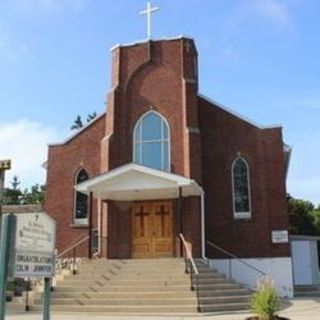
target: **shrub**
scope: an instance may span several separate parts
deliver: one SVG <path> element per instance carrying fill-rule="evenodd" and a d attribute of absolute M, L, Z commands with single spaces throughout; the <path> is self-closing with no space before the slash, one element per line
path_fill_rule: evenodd
<path fill-rule="evenodd" d="M 270 279 L 266 278 L 258 281 L 258 288 L 257 292 L 253 294 L 251 302 L 251 308 L 252 312 L 256 314 L 260 320 L 271 320 L 275 319 L 277 310 L 279 312 L 280 304 L 280 300 L 276 290 L 273 281 Z"/>

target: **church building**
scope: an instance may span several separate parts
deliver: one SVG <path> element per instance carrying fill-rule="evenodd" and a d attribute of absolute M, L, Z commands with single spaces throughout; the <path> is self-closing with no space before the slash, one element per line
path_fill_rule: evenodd
<path fill-rule="evenodd" d="M 181 257 L 184 253 L 181 236 L 185 239 L 194 257 L 208 258 L 218 269 L 226 272 L 227 262 L 231 255 L 265 270 L 277 280 L 285 295 L 292 296 L 292 281 L 290 247 L 288 241 L 288 216 L 286 198 L 286 179 L 291 149 L 283 141 L 282 128 L 278 126 L 260 126 L 202 94 L 198 82 L 198 52 L 194 41 L 186 36 L 169 39 L 144 41 L 112 48 L 111 88 L 108 93 L 106 111 L 72 136 L 58 144 L 51 144 L 48 149 L 46 211 L 57 221 L 57 245 L 60 252 L 90 234 L 88 245 L 89 254 L 114 259 Z M 238 278 L 247 281 L 245 272 L 239 266 Z"/>

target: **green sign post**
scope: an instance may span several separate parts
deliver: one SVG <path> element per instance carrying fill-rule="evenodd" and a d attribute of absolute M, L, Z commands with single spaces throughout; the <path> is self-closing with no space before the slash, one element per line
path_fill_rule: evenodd
<path fill-rule="evenodd" d="M 3 217 L 0 240 L 0 320 L 5 320 L 6 292 L 7 279 L 8 274 L 15 278 L 44 278 L 43 309 L 43 320 L 50 320 L 50 279 L 54 276 L 55 268 L 55 249 L 56 225 L 54 220 L 45 213 L 28 213 L 16 215 L 6 213 Z"/>
<path fill-rule="evenodd" d="M 11 258 L 11 254 L 12 247 L 15 228 L 15 224 L 16 220 L 15 216 L 11 214 L 10 215 L 6 214 L 3 217 L 1 229 L 0 246 L 0 320 L 5 320 L 6 294 L 7 278 L 8 276 L 9 266 Z"/>
<path fill-rule="evenodd" d="M 43 301 L 43 320 L 50 320 L 50 278 L 45 278 L 44 280 L 44 284 Z"/>

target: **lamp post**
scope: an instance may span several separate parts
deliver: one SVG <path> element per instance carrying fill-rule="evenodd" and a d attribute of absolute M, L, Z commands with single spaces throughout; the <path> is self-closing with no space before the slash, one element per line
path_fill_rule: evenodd
<path fill-rule="evenodd" d="M 1 231 L 2 215 L 2 208 L 4 192 L 5 173 L 5 171 L 11 169 L 11 160 L 0 160 L 0 229 Z"/>

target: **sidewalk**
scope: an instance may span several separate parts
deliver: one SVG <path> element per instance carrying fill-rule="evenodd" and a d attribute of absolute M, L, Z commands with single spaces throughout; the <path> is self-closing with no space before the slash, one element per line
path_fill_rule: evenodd
<path fill-rule="evenodd" d="M 284 317 L 290 318 L 290 320 L 320 320 L 320 298 L 297 298 L 287 302 L 283 306 L 282 310 L 279 314 Z M 238 314 L 208 315 L 208 314 L 196 316 L 132 316 L 110 315 L 107 316 L 103 315 L 90 315 L 90 320 L 109 320 L 113 319 L 120 320 L 162 320 L 170 318 L 170 320 L 181 320 L 185 319 L 190 320 L 202 319 L 215 320 L 243 320 L 250 314 Z M 11 320 L 41 320 L 43 315 L 29 313 L 19 314 L 8 311 L 6 319 Z M 89 315 L 77 314 L 68 314 L 67 312 L 64 314 L 53 314 L 51 317 L 52 320 L 87 320 Z"/>

